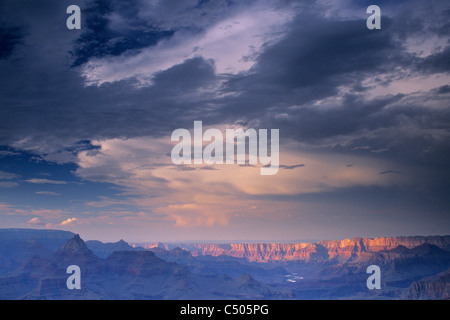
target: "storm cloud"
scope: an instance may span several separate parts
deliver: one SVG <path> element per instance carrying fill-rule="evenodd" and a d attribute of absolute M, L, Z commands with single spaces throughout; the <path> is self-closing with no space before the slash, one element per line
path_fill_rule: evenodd
<path fill-rule="evenodd" d="M 99 160 L 102 146 L 115 141 L 170 141 L 170 133 L 177 128 L 192 128 L 194 120 L 202 120 L 207 127 L 280 128 L 280 145 L 296 154 L 314 154 L 307 163 L 295 158 L 288 152 L 281 166 L 283 173 L 310 174 L 311 162 L 328 159 L 332 168 L 342 167 L 344 179 L 353 183 L 341 183 L 341 175 L 328 179 L 340 182 L 328 189 L 292 186 L 293 195 L 281 187 L 274 194 L 281 198 L 280 189 L 293 197 L 308 190 L 315 192 L 339 192 L 370 180 L 379 188 L 401 185 L 401 194 L 408 198 L 413 194 L 427 194 L 425 203 L 440 203 L 439 216 L 450 207 L 444 191 L 450 189 L 450 108 L 450 23 L 450 7 L 447 1 L 382 1 L 382 30 L 369 30 L 366 26 L 368 1 L 284 1 L 258 0 L 242 2 L 226 1 L 143 1 L 108 0 L 72 1 L 82 9 L 82 30 L 68 30 L 65 25 L 67 3 L 3 0 L 0 6 L 0 145 L 4 154 L 30 153 L 51 164 L 73 164 L 79 168 L 73 171 L 88 181 L 113 183 L 123 187 L 130 187 L 130 172 L 112 161 L 97 167 L 81 163 L 81 158 Z M 358 158 L 371 160 L 364 168 L 376 174 L 368 180 L 360 170 L 357 180 L 349 170 L 358 170 Z M 150 180 L 164 190 L 178 179 L 175 175 L 172 180 Z M 218 171 L 215 167 L 195 171 L 202 175 Z M 336 158 L 349 160 L 338 167 L 332 160 Z M 16 181 L 2 181 L 8 189 L 16 186 Z M 163 157 L 171 150 L 151 149 Z M 190 167 L 172 171 L 182 174 L 194 170 Z M 325 185 L 327 177 L 317 174 L 316 179 Z M 230 217 L 221 216 L 217 219 L 225 224 Z M 7 169 L 0 167 L 3 176 L 8 177 Z M 386 184 L 377 179 L 391 179 Z M 111 170 L 123 175 L 118 178 Z M 177 220 L 186 222 L 176 213 Z"/>

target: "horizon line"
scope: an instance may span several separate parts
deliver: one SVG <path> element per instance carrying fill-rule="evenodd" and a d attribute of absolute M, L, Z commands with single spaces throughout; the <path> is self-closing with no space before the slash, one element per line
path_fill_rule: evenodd
<path fill-rule="evenodd" d="M 7 227 L 0 227 L 0 230 L 21 230 L 44 231 L 57 231 L 68 232 L 77 235 L 77 234 L 85 241 L 99 241 L 103 243 L 115 243 L 120 241 L 124 241 L 130 245 L 135 245 L 147 243 L 177 244 L 236 244 L 257 243 L 261 244 L 268 243 L 290 244 L 305 243 L 315 243 L 323 241 L 337 241 L 352 240 L 356 238 L 366 239 L 387 238 L 412 237 L 443 237 L 450 236 L 450 234 L 437 234 L 421 235 L 417 234 L 415 235 L 375 236 L 356 236 L 337 239 L 305 239 L 283 240 L 211 240 L 145 240 L 129 241 L 122 238 L 116 241 L 109 241 L 94 239 L 89 239 L 82 237 L 79 233 L 68 230 L 58 229 L 35 228 Z"/>

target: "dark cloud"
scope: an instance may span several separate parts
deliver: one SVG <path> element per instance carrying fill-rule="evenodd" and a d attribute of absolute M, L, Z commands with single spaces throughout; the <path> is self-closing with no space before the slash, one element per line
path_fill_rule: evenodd
<path fill-rule="evenodd" d="M 117 56 L 127 52 L 155 45 L 162 39 L 169 38 L 174 34 L 174 30 L 160 30 L 143 19 L 139 17 L 138 5 L 138 1 L 97 0 L 89 3 L 82 11 L 84 19 L 82 35 L 77 39 L 74 54 L 75 60 L 72 66 L 78 66 L 86 62 L 91 58 L 101 58 L 107 56 Z"/>
<path fill-rule="evenodd" d="M 399 171 L 391 170 L 387 170 L 385 171 L 379 172 L 380 175 L 391 174 L 400 174 L 400 173 Z"/>
<path fill-rule="evenodd" d="M 281 165 L 278 167 L 286 170 L 292 170 L 292 169 L 305 167 L 305 164 L 300 164 L 296 165 Z"/>
<path fill-rule="evenodd" d="M 262 80 L 267 80 L 289 90 L 327 84 L 336 85 L 338 80 L 343 81 L 352 81 L 345 79 L 347 74 L 370 72 L 385 70 L 390 64 L 390 58 L 398 49 L 398 45 L 394 43 L 387 27 L 385 31 L 378 33 L 368 32 L 363 20 L 345 21 L 332 21 L 316 17 L 305 20 L 305 16 L 301 15 L 294 23 L 294 27 L 288 36 L 274 46 L 264 52 L 260 59 L 258 66 L 262 70 L 257 70 L 258 74 L 262 76 Z"/>
<path fill-rule="evenodd" d="M 357 152 L 411 161 L 436 163 L 448 144 L 444 134 L 449 131 L 449 113 L 446 108 L 431 109 L 427 106 L 430 102 L 443 104 L 434 96 L 448 92 L 445 85 L 420 95 L 398 94 L 368 98 L 367 93 L 376 86 L 383 87 L 405 77 L 448 72 L 448 47 L 424 57 L 417 56 L 406 49 L 403 40 L 421 33 L 438 33 L 445 29 L 443 3 L 427 5 L 438 16 L 423 16 L 412 7 L 389 5 L 383 2 L 383 30 L 371 31 L 366 28 L 364 9 L 360 18 L 343 19 L 323 14 L 323 8 L 312 2 L 297 4 L 295 17 L 285 28 L 279 41 L 265 45 L 251 70 L 235 75 L 217 75 L 213 62 L 199 57 L 184 61 L 152 76 L 151 86 L 141 86 L 134 78 L 87 87 L 78 67 L 71 68 L 74 52 L 77 65 L 103 56 L 128 56 L 143 48 L 150 47 L 181 29 L 196 35 L 243 6 L 227 1 L 190 1 L 184 2 L 164 1 L 157 5 L 137 1 L 99 0 L 81 5 L 83 14 L 83 30 L 77 33 L 64 30 L 65 17 L 64 4 L 55 9 L 48 2 L 39 10 L 52 12 L 47 19 L 28 21 L 25 17 L 31 16 L 31 7 L 8 2 L 15 12 L 34 32 L 22 37 L 25 47 L 20 61 L 2 63 L 0 81 L 2 87 L 0 117 L 4 120 L 0 132 L 0 143 L 37 152 L 49 159 L 61 159 L 79 152 L 78 141 L 108 138 L 128 138 L 149 135 L 158 136 L 167 135 L 179 127 L 191 128 L 194 120 L 203 120 L 205 125 L 240 122 L 250 127 L 281 128 L 282 138 L 294 139 L 312 147 L 319 146 L 341 152 Z M 58 20 L 64 26 L 48 40 L 40 31 L 52 29 Z M 405 14 L 413 14 L 413 27 L 403 25 Z M 10 39 L 16 39 L 25 27 L 16 27 Z"/>
<path fill-rule="evenodd" d="M 23 42 L 23 37 L 25 36 L 25 32 L 23 28 L 19 26 L 10 25 L 6 22 L 0 20 L 0 59 L 5 59 L 9 57 L 13 52 L 16 46 Z"/>
<path fill-rule="evenodd" d="M 199 170 L 205 170 L 210 171 L 219 170 L 213 167 L 208 166 L 204 166 L 199 168 L 201 169 Z"/>
<path fill-rule="evenodd" d="M 350 131 L 361 121 L 357 118 L 371 112 L 380 101 L 366 102 L 358 109 L 353 102 L 355 96 L 347 95 L 341 106 L 344 110 L 324 111 L 311 105 L 316 101 L 339 95 L 339 91 L 342 86 L 348 86 L 361 93 L 368 89 L 361 86 L 363 80 L 372 78 L 377 81 L 376 75 L 389 72 L 397 67 L 408 67 L 409 55 L 403 51 L 401 43 L 396 40 L 388 22 L 382 32 L 371 32 L 365 25 L 365 20 L 333 21 L 318 14 L 314 15 L 307 12 L 299 14 L 288 34 L 275 44 L 267 48 L 261 55 L 251 73 L 237 76 L 229 80 L 224 90 L 240 94 L 237 98 L 226 100 L 226 112 L 233 115 L 238 115 L 245 119 L 271 114 L 288 114 L 290 119 L 300 120 L 301 124 L 294 126 L 308 137 L 326 136 Z M 337 122 L 334 113 L 345 113 L 345 117 L 339 117 Z M 302 111 L 293 111 L 292 106 L 298 106 Z"/>
<path fill-rule="evenodd" d="M 354 134 L 363 130 L 370 130 L 378 127 L 385 107 L 401 99 L 401 96 L 390 96 L 366 101 L 361 95 L 347 94 L 343 96 L 342 105 L 335 107 L 324 109 L 316 106 L 306 105 L 290 112 L 290 117 L 272 120 L 274 125 L 283 129 L 284 133 L 302 141 L 308 141 L 313 142 L 318 140 L 335 136 Z M 388 117 L 384 117 L 383 125 L 393 126 L 395 119 Z"/>
<path fill-rule="evenodd" d="M 441 51 L 433 54 L 429 56 L 420 60 L 417 66 L 418 70 L 430 73 L 449 72 L 450 70 L 450 46 L 448 46 Z"/>
<path fill-rule="evenodd" d="M 156 74 L 153 78 L 154 84 L 152 87 L 152 93 L 163 96 L 184 95 L 188 93 L 191 93 L 199 88 L 207 88 L 210 84 L 215 82 L 216 78 L 214 68 L 214 63 L 210 61 L 207 61 L 201 58 L 192 58 L 179 65 L 176 65 L 166 71 Z"/>
<path fill-rule="evenodd" d="M 437 87 L 436 93 L 441 94 L 446 94 L 450 92 L 450 85 L 445 85 L 443 86 L 442 86 L 438 88 Z"/>
<path fill-rule="evenodd" d="M 74 61 L 72 66 L 78 66 L 87 62 L 92 58 L 100 58 L 110 56 L 119 56 L 123 54 L 135 55 L 140 49 L 156 45 L 159 41 L 170 38 L 178 31 L 187 31 L 192 34 L 201 33 L 207 27 L 215 23 L 229 13 L 249 5 L 255 1 L 248 1 L 244 4 L 237 4 L 233 1 L 226 0 L 208 1 L 187 0 L 182 2 L 170 0 L 162 1 L 156 4 L 151 2 L 146 3 L 138 0 L 94 0 L 86 4 L 82 9 L 83 17 L 83 32 L 77 40 L 73 53 Z"/>

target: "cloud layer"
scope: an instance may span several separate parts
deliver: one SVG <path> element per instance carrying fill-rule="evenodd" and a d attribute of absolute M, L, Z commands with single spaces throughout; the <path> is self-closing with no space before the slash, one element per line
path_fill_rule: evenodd
<path fill-rule="evenodd" d="M 392 216 L 401 230 L 418 232 L 449 225 L 447 192 L 449 187 L 450 119 L 450 33 L 448 1 L 382 1 L 382 30 L 368 30 L 366 25 L 368 1 L 290 1 L 254 0 L 237 3 L 232 1 L 153 1 L 97 0 L 72 2 L 82 8 L 82 29 L 77 31 L 65 29 L 65 3 L 42 2 L 38 5 L 5 0 L 0 5 L 0 85 L 2 89 L 0 96 L 0 164 L 0 189 L 28 192 L 26 185 L 42 185 L 46 190 L 34 190 L 33 195 L 55 199 L 64 194 L 58 188 L 69 186 L 52 166 L 74 165 L 72 176 L 90 183 L 115 185 L 119 190 L 116 197 L 109 194 L 87 203 L 83 215 L 65 210 L 59 217 L 32 215 L 33 210 L 47 210 L 42 207 L 30 209 L 29 224 L 43 225 L 47 222 L 68 227 L 94 226 L 123 223 L 133 230 L 140 222 L 154 231 L 158 222 L 170 231 L 170 226 L 193 228 L 226 229 L 222 235 L 236 236 L 233 230 L 239 223 L 251 229 L 255 237 L 263 234 L 276 217 L 278 224 L 274 236 L 306 219 L 317 233 L 333 229 L 325 220 L 341 211 L 343 219 L 354 219 L 353 230 L 358 230 L 365 220 L 375 222 L 374 212 L 360 207 L 376 207 L 392 193 L 399 198 L 381 217 Z M 170 163 L 170 134 L 177 128 L 191 129 L 195 120 L 202 120 L 205 126 L 222 129 L 231 127 L 280 129 L 281 166 L 278 174 L 269 180 L 260 176 L 252 166 L 177 167 Z M 23 152 L 31 153 L 54 174 L 50 179 L 12 171 L 9 161 Z M 406 212 L 412 212 L 409 226 L 402 229 L 400 222 Z M 380 232 L 391 232 L 387 224 L 380 218 Z M 11 208 L 6 197 L 0 199 L 6 210 Z M 250 221 L 261 221 L 260 226 L 252 229 Z M 347 234 L 344 224 L 336 234 Z M 411 197 L 420 202 L 412 206 Z"/>

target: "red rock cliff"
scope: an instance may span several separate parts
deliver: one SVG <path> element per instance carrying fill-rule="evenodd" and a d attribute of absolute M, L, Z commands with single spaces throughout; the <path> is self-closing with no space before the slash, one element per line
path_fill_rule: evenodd
<path fill-rule="evenodd" d="M 208 255 L 216 256 L 225 255 L 260 262 L 279 261 L 300 260 L 308 262 L 313 261 L 323 261 L 334 259 L 341 261 L 345 261 L 349 259 L 358 257 L 365 252 L 374 252 L 393 249 L 400 245 L 404 246 L 408 248 L 413 248 L 425 243 L 432 244 L 444 249 L 450 249 L 450 236 L 413 236 L 411 237 L 390 237 L 368 238 L 357 238 L 341 240 L 325 241 L 320 241 L 316 243 L 246 243 L 212 244 L 208 243 L 200 244 L 188 244 L 164 245 L 165 249 L 170 249 L 174 246 L 190 251 L 193 256 Z"/>

